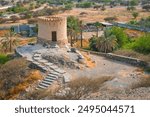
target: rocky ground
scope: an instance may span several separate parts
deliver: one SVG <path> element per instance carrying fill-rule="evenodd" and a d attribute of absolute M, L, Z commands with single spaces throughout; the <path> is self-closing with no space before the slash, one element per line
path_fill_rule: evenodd
<path fill-rule="evenodd" d="M 150 87 L 146 88 L 147 87 L 133 87 L 137 84 L 140 83 L 143 78 L 149 78 L 150 76 L 150 75 L 145 73 L 141 68 L 136 67 L 123 63 L 116 61 L 110 60 L 100 56 L 94 55 L 87 55 L 90 57 L 91 61 L 94 61 L 94 67 L 82 67 L 82 70 L 79 66 L 77 69 L 77 66 L 83 65 L 77 61 L 78 57 L 79 57 L 77 53 L 73 52 L 67 52 L 65 48 L 65 50 L 57 48 L 53 49 L 49 49 L 45 48 L 40 45 L 32 46 L 33 45 L 28 45 L 17 49 L 21 54 L 29 60 L 32 58 L 33 53 L 38 52 L 42 53 L 41 54 L 43 59 L 50 61 L 61 68 L 62 68 L 70 74 L 73 79 L 82 78 L 93 78 L 91 79 L 98 78 L 104 78 L 101 76 L 108 76 L 113 77 L 113 79 L 109 81 L 107 81 L 101 86 L 99 91 L 94 93 L 89 94 L 80 99 L 150 99 Z M 74 63 L 75 64 L 70 64 L 70 63 Z M 83 52 L 80 53 L 84 54 Z"/>
<path fill-rule="evenodd" d="M 150 75 L 145 73 L 144 72 L 142 69 L 137 67 L 131 66 L 130 65 L 115 61 L 106 59 L 106 58 L 94 55 L 91 55 L 97 66 L 91 69 L 87 68 L 87 69 L 81 71 L 71 70 L 70 71 L 73 75 L 74 73 L 74 77 L 79 78 L 83 77 L 94 78 L 98 78 L 102 76 L 112 76 L 113 78 L 114 79 L 110 81 L 106 81 L 100 88 L 99 92 L 93 93 L 86 96 L 81 99 L 100 99 L 105 100 L 110 99 L 108 100 L 115 99 L 150 99 L 150 87 L 134 87 L 138 84 L 145 78 L 150 78 Z"/>

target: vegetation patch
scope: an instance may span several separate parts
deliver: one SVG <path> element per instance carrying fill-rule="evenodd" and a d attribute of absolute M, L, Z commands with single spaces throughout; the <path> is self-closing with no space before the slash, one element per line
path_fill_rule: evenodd
<path fill-rule="evenodd" d="M 3 64 L 10 60 L 10 58 L 8 56 L 4 54 L 0 54 L 0 64 Z"/>
<path fill-rule="evenodd" d="M 0 75 L 1 73 L 0 78 L 0 99 L 6 99 L 6 97 L 10 95 L 9 92 L 9 90 L 13 87 L 14 87 L 25 80 L 26 75 L 27 77 L 28 71 L 28 65 L 26 60 L 24 59 L 16 59 L 12 60 L 8 62 L 0 67 Z"/>
<path fill-rule="evenodd" d="M 150 87 L 150 75 L 146 75 L 142 77 L 139 83 L 133 84 L 132 88 L 134 89 L 142 87 Z"/>
<path fill-rule="evenodd" d="M 104 83 L 107 81 L 109 81 L 113 79 L 114 78 L 107 76 L 102 77 L 93 79 L 83 78 L 75 79 L 68 83 L 67 86 L 62 87 L 62 88 L 58 86 L 58 87 L 53 88 L 45 90 L 30 92 L 30 93 L 26 95 L 26 98 L 29 99 L 45 99 L 43 98 L 52 99 L 57 99 L 74 100 L 81 99 L 82 97 L 86 96 L 90 93 L 93 93 L 98 91 L 103 84 Z"/>

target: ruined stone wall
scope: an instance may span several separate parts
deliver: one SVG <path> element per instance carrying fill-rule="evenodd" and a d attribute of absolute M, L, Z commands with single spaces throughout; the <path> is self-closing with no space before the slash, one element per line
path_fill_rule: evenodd
<path fill-rule="evenodd" d="M 129 57 L 118 55 L 111 53 L 106 53 L 91 51 L 82 49 L 78 49 L 85 52 L 89 52 L 89 53 L 101 56 L 105 57 L 109 59 L 118 61 L 129 64 L 135 66 L 141 67 L 145 67 L 150 68 L 150 63 L 145 61 L 140 60 L 136 58 Z"/>
<path fill-rule="evenodd" d="M 38 42 L 42 42 L 51 43 L 52 41 L 52 31 L 56 31 L 57 33 L 57 43 L 62 45 L 68 43 L 67 36 L 67 22 L 66 17 L 56 17 L 52 16 L 54 17 L 39 18 L 38 21 L 38 25 L 39 29 L 38 34 L 38 40 L 39 38 Z"/>

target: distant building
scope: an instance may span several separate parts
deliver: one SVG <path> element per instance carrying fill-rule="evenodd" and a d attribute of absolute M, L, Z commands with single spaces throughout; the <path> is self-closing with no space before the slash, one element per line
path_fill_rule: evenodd
<path fill-rule="evenodd" d="M 66 17 L 51 16 L 49 17 L 42 17 L 38 19 L 38 43 L 47 44 L 58 44 L 59 46 L 63 46 L 68 43 L 67 36 L 67 21 Z"/>
<path fill-rule="evenodd" d="M 26 37 L 30 36 L 28 37 L 36 36 L 37 35 L 36 26 L 37 25 L 29 24 L 24 24 L 22 25 L 12 26 L 13 29 L 15 33 L 20 34 L 24 36 L 28 36 Z"/>

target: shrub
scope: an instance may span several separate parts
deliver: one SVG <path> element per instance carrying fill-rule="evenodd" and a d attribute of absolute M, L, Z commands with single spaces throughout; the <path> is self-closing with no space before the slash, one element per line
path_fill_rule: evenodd
<path fill-rule="evenodd" d="M 98 91 L 101 85 L 105 82 L 112 79 L 111 77 L 100 77 L 102 78 L 97 78 L 93 79 L 83 78 L 72 80 L 68 85 L 69 89 L 70 88 L 66 95 L 66 99 L 79 99 L 84 96 L 89 95 L 87 94 L 92 93 Z"/>
<path fill-rule="evenodd" d="M 74 5 L 70 3 L 66 3 L 68 4 L 65 4 L 65 10 L 71 10 L 72 9 Z"/>
<path fill-rule="evenodd" d="M 143 87 L 150 87 L 150 76 L 143 76 L 139 82 L 140 83 L 136 83 L 132 85 L 132 87 L 133 89 Z"/>
<path fill-rule="evenodd" d="M 92 7 L 92 2 L 82 2 L 77 4 L 76 3 L 76 7 L 81 8 L 88 8 Z"/>
<path fill-rule="evenodd" d="M 104 76 L 104 77 L 92 79 L 91 77 L 91 79 L 87 78 L 83 78 L 75 79 L 70 82 L 64 87 L 60 88 L 61 87 L 57 86 L 54 88 L 52 87 L 46 90 L 38 91 L 31 92 L 26 95 L 26 98 L 33 99 L 45 99 L 43 98 L 52 99 L 66 99 L 66 100 L 70 99 L 68 100 L 72 99 L 70 100 L 76 99 L 74 100 L 80 99 L 85 96 L 86 96 L 91 93 L 97 92 L 99 90 L 103 83 L 105 83 L 107 81 L 112 80 L 112 77 L 106 76 Z"/>
<path fill-rule="evenodd" d="M 135 19 L 138 17 L 139 13 L 137 12 L 133 12 L 132 15 L 134 18 Z"/>
<path fill-rule="evenodd" d="M 145 34 L 145 35 L 138 38 L 137 38 L 135 42 L 132 43 L 134 43 L 132 48 L 136 51 L 141 53 L 148 54 L 150 53 L 150 34 Z"/>
<path fill-rule="evenodd" d="M 129 40 L 127 34 L 125 33 L 123 28 L 116 27 L 112 27 L 111 30 L 112 34 L 116 36 L 118 45 L 118 48 L 121 48 L 122 47 L 129 42 Z"/>
<path fill-rule="evenodd" d="M 5 97 L 9 95 L 9 91 L 11 88 L 24 81 L 24 79 L 27 73 L 27 68 L 28 64 L 27 64 L 26 60 L 21 58 L 22 59 L 15 59 L 8 62 L 0 67 L 0 93 L 4 95 L 0 95 L 0 99 L 5 99 Z"/>
<path fill-rule="evenodd" d="M 134 25 L 138 25 L 138 22 L 135 20 L 131 20 L 129 23 L 129 24 Z"/>
<path fill-rule="evenodd" d="M 136 7 L 132 6 L 128 6 L 127 9 L 128 11 L 132 11 L 136 10 Z"/>
<path fill-rule="evenodd" d="M 26 8 L 21 6 L 22 5 L 18 5 L 11 8 L 8 8 L 7 10 L 8 12 L 19 13 L 27 11 L 27 9 Z"/>
<path fill-rule="evenodd" d="M 10 59 L 7 55 L 1 54 L 0 55 L 0 64 L 3 64 L 10 60 Z"/>
<path fill-rule="evenodd" d="M 115 17 L 107 17 L 103 19 L 108 22 L 112 22 L 118 19 L 114 16 Z"/>
<path fill-rule="evenodd" d="M 97 42 L 97 38 L 98 37 L 94 36 L 89 40 L 89 49 L 93 51 L 98 51 L 97 46 L 96 48 Z"/>

